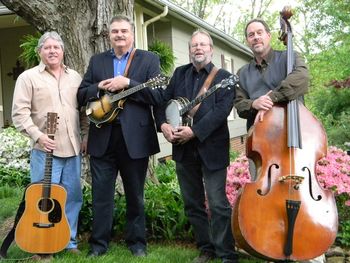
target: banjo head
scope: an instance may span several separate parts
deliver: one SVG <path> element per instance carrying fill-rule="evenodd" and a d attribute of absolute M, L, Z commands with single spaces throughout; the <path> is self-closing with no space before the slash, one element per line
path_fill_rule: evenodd
<path fill-rule="evenodd" d="M 178 97 L 180 98 L 170 100 L 168 103 L 166 108 L 165 111 L 167 122 L 169 124 L 174 128 L 178 127 L 183 125 L 183 118 L 180 114 L 181 109 L 188 104 L 188 100 L 186 98 Z"/>

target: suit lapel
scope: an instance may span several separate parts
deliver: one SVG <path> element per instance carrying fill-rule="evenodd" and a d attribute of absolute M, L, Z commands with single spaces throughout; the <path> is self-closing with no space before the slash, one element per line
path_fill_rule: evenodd
<path fill-rule="evenodd" d="M 186 71 L 185 76 L 185 81 L 184 85 L 185 89 L 186 97 L 190 99 L 191 100 L 192 98 L 193 88 L 191 84 L 190 85 L 192 78 L 192 69 L 193 71 L 192 66 L 190 69 Z"/>
<path fill-rule="evenodd" d="M 107 51 L 105 54 L 103 64 L 106 76 L 105 80 L 106 79 L 108 78 L 112 78 L 114 77 L 114 73 L 113 58 L 110 53 L 110 51 Z"/>

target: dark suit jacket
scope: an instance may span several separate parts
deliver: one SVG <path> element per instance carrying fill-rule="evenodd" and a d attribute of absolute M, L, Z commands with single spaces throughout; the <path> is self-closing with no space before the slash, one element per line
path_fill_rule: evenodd
<path fill-rule="evenodd" d="M 185 156 L 186 144 L 190 144 L 197 148 L 200 156 L 207 168 L 212 170 L 223 169 L 229 165 L 229 149 L 230 145 L 229 138 L 229 132 L 227 122 L 227 118 L 233 106 L 233 101 L 235 93 L 233 86 L 229 89 L 219 89 L 211 95 L 203 100 L 198 110 L 194 116 L 192 130 L 197 137 L 183 145 L 173 145 L 173 159 L 178 162 L 185 161 Z M 167 88 L 164 92 L 163 96 L 166 101 L 179 97 L 186 97 L 191 101 L 193 88 L 190 84 L 192 75 L 192 64 L 187 64 L 176 69 Z M 231 75 L 227 70 L 220 69 L 213 80 L 211 86 L 220 83 L 222 79 L 229 77 Z M 159 126 L 166 121 L 164 110 L 159 109 L 156 113 L 157 126 Z"/>
<path fill-rule="evenodd" d="M 128 152 L 132 159 L 143 158 L 159 152 L 159 146 L 153 117 L 151 104 L 156 104 L 152 91 L 148 87 L 128 96 L 124 105 L 124 109 L 119 112 L 118 117 L 120 121 Z M 80 107 L 86 105 L 88 101 L 103 95 L 103 90 L 99 94 L 98 83 L 101 81 L 113 77 L 113 59 L 110 50 L 102 53 L 92 56 L 86 73 L 78 90 L 77 98 Z M 134 57 L 129 67 L 128 76 L 131 80 L 130 87 L 146 82 L 150 79 L 160 74 L 159 59 L 156 55 L 150 52 L 141 50 L 136 50 Z M 94 123 L 90 123 L 88 146 L 88 153 L 93 156 L 100 157 L 106 152 L 109 142 L 112 130 L 112 124 L 103 124 L 101 128 L 97 128 Z"/>

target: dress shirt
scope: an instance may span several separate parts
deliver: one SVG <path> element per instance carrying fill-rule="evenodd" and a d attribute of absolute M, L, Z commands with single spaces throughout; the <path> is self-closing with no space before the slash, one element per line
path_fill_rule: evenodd
<path fill-rule="evenodd" d="M 116 56 L 113 49 L 111 49 L 111 53 L 113 57 L 114 76 L 114 77 L 122 75 L 124 75 L 125 70 L 127 63 L 128 60 L 130 55 L 130 51 L 129 51 L 120 58 L 120 59 L 116 57 Z"/>
<path fill-rule="evenodd" d="M 292 100 L 302 97 L 308 90 L 309 75 L 307 67 L 304 60 L 296 51 L 293 70 L 290 74 L 286 75 L 286 51 L 276 51 L 271 49 L 267 56 L 266 60 L 263 60 L 261 64 L 257 64 L 255 58 L 248 64 L 242 67 L 238 72 L 240 79 L 240 85 L 236 89 L 235 107 L 240 117 L 248 119 L 250 123 L 248 125 L 250 128 L 251 123 L 254 119 L 257 112 L 258 111 L 251 107 L 254 100 L 271 90 L 270 97 L 274 103 L 286 102 Z M 250 86 L 244 82 L 256 83 L 256 85 Z"/>
<path fill-rule="evenodd" d="M 44 150 L 38 143 L 38 139 L 46 132 L 46 126 L 47 112 L 56 112 L 58 115 L 58 123 L 56 132 L 54 138 L 56 144 L 56 148 L 53 153 L 56 157 L 69 157 L 78 155 L 80 151 L 80 144 L 81 140 L 80 133 L 80 120 L 85 128 L 88 126 L 84 123 L 84 118 L 83 113 L 79 113 L 76 96 L 78 88 L 81 82 L 81 77 L 79 73 L 62 65 L 63 69 L 60 78 L 56 79 L 51 73 L 46 70 L 46 65 L 40 62 L 40 64 L 23 72 L 17 79 L 14 94 L 12 110 L 12 118 L 14 126 L 19 130 L 31 138 L 33 148 Z"/>

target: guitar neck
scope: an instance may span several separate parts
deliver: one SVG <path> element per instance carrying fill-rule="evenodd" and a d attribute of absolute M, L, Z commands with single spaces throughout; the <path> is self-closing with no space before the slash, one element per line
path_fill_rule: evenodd
<path fill-rule="evenodd" d="M 218 84 L 217 84 L 208 90 L 208 91 L 197 97 L 184 107 L 180 110 L 180 114 L 181 116 L 192 109 L 193 108 L 202 101 L 213 93 L 222 86 L 221 85 L 220 83 Z"/>
<path fill-rule="evenodd" d="M 52 152 L 48 153 L 46 153 L 45 167 L 43 183 L 43 190 L 42 197 L 44 198 L 48 198 L 50 197 L 52 172 L 52 168 L 53 156 Z"/>
<path fill-rule="evenodd" d="M 134 87 L 123 91 L 119 93 L 115 94 L 112 96 L 111 97 L 111 103 L 115 102 L 128 96 L 134 93 L 147 87 L 147 83 L 143 83 L 143 84 L 138 85 Z"/>

